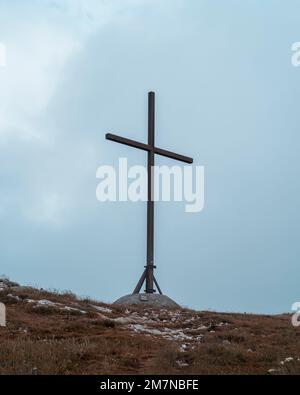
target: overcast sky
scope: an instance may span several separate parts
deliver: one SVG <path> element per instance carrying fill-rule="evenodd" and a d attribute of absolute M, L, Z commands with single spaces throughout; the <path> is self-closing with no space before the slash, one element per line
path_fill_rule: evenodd
<path fill-rule="evenodd" d="M 300 234 L 299 125 L 300 69 L 291 65 L 291 45 L 300 39 L 300 1 L 258 0 L 28 0 L 0 1 L 0 42 L 6 45 L 7 65 L 0 70 L 0 272 L 21 283 L 47 288 L 66 289 L 110 302 L 133 290 L 145 264 L 146 242 L 146 203 L 101 203 L 96 200 L 96 171 L 99 165 L 117 165 L 119 157 L 128 156 L 129 165 L 145 164 L 147 154 L 106 141 L 105 132 L 113 132 L 142 141 L 147 141 L 147 91 L 154 90 L 157 95 L 157 145 L 195 158 L 195 164 L 205 166 L 205 209 L 199 213 L 184 213 L 184 203 L 158 203 L 156 209 L 155 261 L 158 267 L 157 277 L 164 292 L 183 305 L 198 309 L 272 313 L 289 311 L 293 302 L 300 300 Z M 171 160 L 159 159 L 157 164 L 170 164 Z"/>

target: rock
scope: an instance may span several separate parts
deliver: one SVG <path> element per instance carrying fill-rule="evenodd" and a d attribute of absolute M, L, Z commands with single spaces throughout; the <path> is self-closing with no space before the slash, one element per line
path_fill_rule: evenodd
<path fill-rule="evenodd" d="M 281 365 L 285 365 L 285 363 L 288 363 L 293 361 L 295 359 L 292 357 L 286 357 L 288 358 L 284 358 L 286 359 L 281 361 L 280 362 Z"/>
<path fill-rule="evenodd" d="M 6 312 L 5 305 L 1 303 L 0 304 L 0 327 L 5 327 L 6 325 Z"/>
<path fill-rule="evenodd" d="M 112 310 L 108 308 L 100 306 L 95 305 L 91 305 L 93 308 L 100 312 L 105 313 L 112 313 Z"/>
<path fill-rule="evenodd" d="M 179 351 L 182 352 L 186 352 L 188 348 L 188 345 L 186 344 L 181 344 L 179 348 Z"/>
<path fill-rule="evenodd" d="M 19 287 L 19 284 L 15 282 L 10 281 L 8 278 L 4 278 L 3 276 L 0 276 L 0 289 L 5 289 L 15 287 Z"/>
<path fill-rule="evenodd" d="M 33 367 L 32 370 L 32 375 L 38 375 L 38 368 L 37 367 Z"/>
<path fill-rule="evenodd" d="M 145 307 L 152 306 L 150 307 L 167 308 L 171 308 L 175 309 L 176 308 L 180 308 L 180 306 L 175 302 L 171 299 L 165 295 L 155 294 L 132 294 L 120 298 L 113 304 L 120 305 L 144 305 Z"/>
<path fill-rule="evenodd" d="M 187 361 L 181 360 L 177 360 L 176 363 L 180 368 L 186 367 L 190 366 L 185 362 Z"/>
<path fill-rule="evenodd" d="M 231 342 L 228 340 L 223 340 L 222 344 L 223 342 L 223 345 L 227 346 L 225 345 L 231 345 Z"/>
<path fill-rule="evenodd" d="M 7 294 L 7 298 L 8 297 L 17 301 L 21 301 L 22 300 L 18 297 L 20 296 L 9 294 Z"/>

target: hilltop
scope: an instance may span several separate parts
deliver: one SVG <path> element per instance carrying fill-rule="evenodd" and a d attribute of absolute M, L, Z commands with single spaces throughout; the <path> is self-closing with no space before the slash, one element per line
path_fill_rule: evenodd
<path fill-rule="evenodd" d="M 109 305 L 90 299 L 80 299 L 70 292 L 61 293 L 20 286 L 7 280 L 0 281 L 0 302 L 5 303 L 7 312 L 7 326 L 0 329 L 0 374 L 245 374 L 300 374 L 300 331 L 291 325 L 291 317 L 287 315 L 272 316 L 194 311 L 187 309 L 179 309 L 175 310 Z"/>

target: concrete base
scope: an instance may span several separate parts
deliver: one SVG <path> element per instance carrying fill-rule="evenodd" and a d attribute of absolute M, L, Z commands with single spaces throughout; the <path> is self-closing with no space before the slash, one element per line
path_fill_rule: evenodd
<path fill-rule="evenodd" d="M 147 294 L 143 293 L 145 294 L 133 294 L 124 296 L 117 300 L 114 304 L 119 305 L 142 305 L 146 307 L 169 308 L 177 309 L 181 307 L 175 302 L 171 299 L 165 295 L 155 294 Z"/>

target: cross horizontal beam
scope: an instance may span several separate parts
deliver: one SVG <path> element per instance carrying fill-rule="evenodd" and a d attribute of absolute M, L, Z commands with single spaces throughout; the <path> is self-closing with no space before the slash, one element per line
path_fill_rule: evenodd
<path fill-rule="evenodd" d="M 150 145 L 138 142 L 137 141 L 126 138 L 109 133 L 106 134 L 106 139 L 109 140 L 125 145 L 140 149 L 149 152 L 153 152 L 158 155 L 170 158 L 179 161 L 190 164 L 194 163 L 192 158 L 169 151 L 155 147 L 153 147 Z"/>
<path fill-rule="evenodd" d="M 152 149 L 152 147 L 150 145 L 141 143 L 134 140 L 133 140 L 119 136 L 109 133 L 106 134 L 106 139 L 109 140 L 120 143 L 121 144 L 129 146 L 140 149 L 146 151 L 151 151 Z"/>

